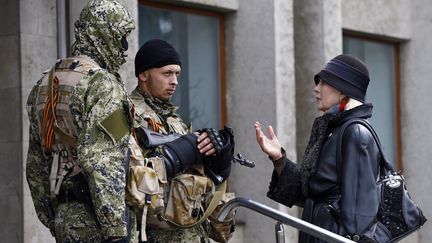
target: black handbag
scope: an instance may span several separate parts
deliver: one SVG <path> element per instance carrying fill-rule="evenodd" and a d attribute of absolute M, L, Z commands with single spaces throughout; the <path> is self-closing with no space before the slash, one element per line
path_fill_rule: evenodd
<path fill-rule="evenodd" d="M 360 119 L 353 119 L 343 124 L 338 136 L 337 147 L 337 166 L 342 156 L 342 140 L 345 129 L 350 125 L 354 123 L 359 123 L 368 129 L 373 136 L 381 155 L 380 166 L 380 173 L 377 179 L 377 189 L 379 204 L 378 212 L 376 218 L 376 226 L 375 233 L 373 237 L 377 242 L 382 243 L 396 242 L 412 233 L 421 227 L 426 221 L 421 209 L 418 206 L 411 198 L 407 190 L 403 176 L 395 171 L 392 165 L 385 159 L 379 139 L 376 133 L 370 124 L 366 120 Z"/>

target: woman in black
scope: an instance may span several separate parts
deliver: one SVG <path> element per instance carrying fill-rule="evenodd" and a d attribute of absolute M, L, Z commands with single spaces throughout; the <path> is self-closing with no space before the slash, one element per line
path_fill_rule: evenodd
<path fill-rule="evenodd" d="M 314 120 L 310 138 L 302 163 L 297 164 L 288 159 L 271 126 L 268 127 L 269 136 L 264 135 L 259 122 L 255 123 L 257 140 L 261 148 L 273 160 L 274 168 L 269 190 L 267 196 L 272 199 L 289 207 L 296 205 L 304 208 L 302 219 L 309 222 L 355 241 L 368 242 L 375 242 L 374 237 L 376 226 L 375 218 L 378 208 L 378 202 L 375 182 L 378 174 L 378 163 L 380 154 L 374 138 L 367 128 L 357 123 L 350 124 L 345 130 L 342 139 L 342 155 L 340 160 L 336 162 L 338 135 L 343 124 L 352 119 L 367 119 L 372 116 L 372 105 L 364 103 L 369 77 L 367 66 L 358 58 L 347 55 L 338 55 L 329 62 L 314 78 L 316 85 L 314 89 L 318 109 L 324 113 Z M 300 231 L 299 243 L 313 243 L 324 242 Z"/>

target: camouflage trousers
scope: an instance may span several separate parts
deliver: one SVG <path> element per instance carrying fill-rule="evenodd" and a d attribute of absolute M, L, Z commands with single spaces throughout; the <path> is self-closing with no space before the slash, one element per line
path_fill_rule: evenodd
<path fill-rule="evenodd" d="M 149 228 L 146 229 L 146 232 L 148 240 L 147 243 L 209 243 L 210 241 L 204 228 L 201 224 L 200 226 L 196 226 L 191 228 L 174 230 L 173 231 L 169 230 Z"/>
<path fill-rule="evenodd" d="M 103 241 L 103 236 L 95 215 L 91 206 L 77 202 L 70 202 L 59 204 L 56 211 L 55 222 L 55 237 L 57 243 L 97 243 Z M 136 234 L 135 223 L 136 218 L 132 217 L 131 242 L 135 242 Z"/>

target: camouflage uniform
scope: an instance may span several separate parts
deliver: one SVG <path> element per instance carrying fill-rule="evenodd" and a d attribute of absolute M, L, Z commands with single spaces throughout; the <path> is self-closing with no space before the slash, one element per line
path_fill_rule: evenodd
<path fill-rule="evenodd" d="M 190 130 L 184 123 L 180 117 L 176 112 L 177 108 L 171 102 L 164 102 L 156 98 L 150 96 L 138 90 L 138 88 L 131 92 L 130 96 L 135 107 L 135 127 L 145 127 L 163 134 L 168 134 L 172 133 L 185 134 L 190 132 Z M 204 225 L 201 225 L 190 228 L 184 229 L 179 229 L 172 231 L 168 230 L 151 228 L 147 227 L 146 230 L 148 242 L 153 243 L 178 243 L 183 242 L 194 243 L 209 242 L 208 237 Z M 150 152 L 143 147 L 144 154 Z"/>
<path fill-rule="evenodd" d="M 136 226 L 135 220 L 125 202 L 125 186 L 126 176 L 125 153 L 130 132 L 129 124 L 125 132 L 118 136 L 114 136 L 102 125 L 103 121 L 116 111 L 121 111 L 124 120 L 129 119 L 130 104 L 127 94 L 117 69 L 125 62 L 125 49 L 120 40 L 134 28 L 133 20 L 125 8 L 115 0 L 95 0 L 89 2 L 87 6 L 83 9 L 78 20 L 75 24 L 75 31 L 76 41 L 73 46 L 73 57 L 78 60 L 90 58 L 100 66 L 94 71 L 89 71 L 78 83 L 73 90 L 70 100 L 70 108 L 78 134 L 78 145 L 72 152 L 83 170 L 80 176 L 68 177 L 63 181 L 60 191 L 68 190 L 76 186 L 75 181 L 85 184 L 90 196 L 89 200 L 82 202 L 74 200 L 63 202 L 51 198 L 52 216 L 46 202 L 50 194 L 49 177 L 52 158 L 49 154 L 44 153 L 41 142 L 41 137 L 35 105 L 40 81 L 35 85 L 28 98 L 27 107 L 30 122 L 29 137 L 29 147 L 26 168 L 26 175 L 37 214 L 41 222 L 50 229 L 57 242 L 100 242 L 111 237 L 125 237 L 131 234 L 132 243 Z"/>

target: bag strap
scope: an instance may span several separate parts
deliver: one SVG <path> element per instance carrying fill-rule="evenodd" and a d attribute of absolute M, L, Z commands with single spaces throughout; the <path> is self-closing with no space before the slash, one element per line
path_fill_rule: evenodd
<path fill-rule="evenodd" d="M 225 193 L 227 186 L 227 182 L 225 181 L 223 182 L 217 186 L 216 190 L 206 210 L 200 219 L 196 222 L 192 224 L 188 225 L 181 225 L 168 221 L 172 224 L 181 228 L 187 228 L 195 226 L 200 224 L 210 216 L 216 208 L 221 200 L 224 193 Z"/>
<path fill-rule="evenodd" d="M 352 124 L 357 123 L 362 125 L 367 128 L 373 137 L 378 147 L 381 158 L 379 164 L 380 169 L 380 173 L 381 175 L 385 175 L 390 173 L 394 173 L 395 171 L 393 167 L 388 161 L 385 157 L 383 151 L 379 138 L 372 126 L 371 127 L 370 123 L 363 119 L 351 119 L 343 124 L 339 132 L 337 140 L 337 146 L 336 163 L 338 178 L 340 178 L 340 171 L 341 167 L 340 166 L 340 162 L 342 159 L 342 142 L 344 133 L 347 127 Z M 341 182 L 338 179 L 339 183 Z"/>

